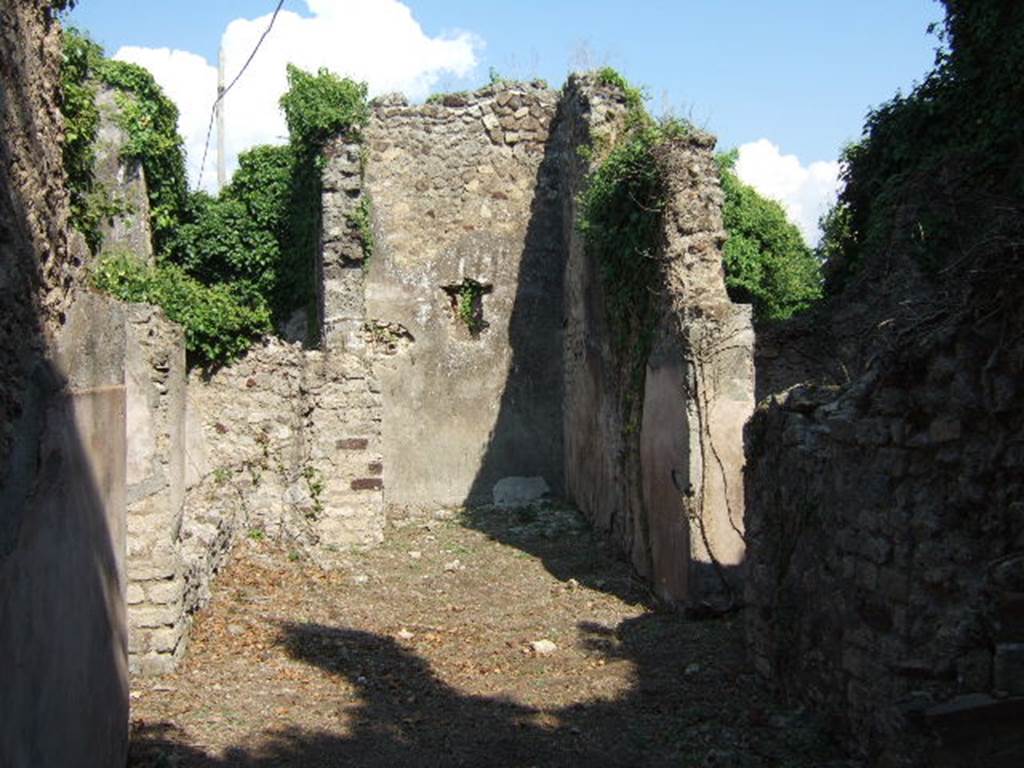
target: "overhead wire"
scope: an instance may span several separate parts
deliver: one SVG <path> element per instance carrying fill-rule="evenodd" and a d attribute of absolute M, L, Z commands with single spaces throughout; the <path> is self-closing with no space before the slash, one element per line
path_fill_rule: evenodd
<path fill-rule="evenodd" d="M 231 82 L 222 90 L 218 89 L 218 94 L 211 109 L 210 118 L 205 142 L 203 155 L 196 183 L 196 190 L 200 190 L 204 173 L 217 107 L 231 89 L 240 79 L 252 62 L 264 41 L 271 31 L 284 4 L 285 0 L 279 0 L 268 25 L 262 34 L 246 61 Z"/>

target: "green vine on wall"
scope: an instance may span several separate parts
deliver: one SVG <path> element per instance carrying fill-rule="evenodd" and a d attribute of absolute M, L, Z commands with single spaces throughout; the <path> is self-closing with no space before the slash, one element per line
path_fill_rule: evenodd
<path fill-rule="evenodd" d="M 659 275 L 657 259 L 661 246 L 661 223 L 667 191 L 663 170 L 657 158 L 656 148 L 666 142 L 683 137 L 691 129 L 685 122 L 672 120 L 659 122 L 650 117 L 643 107 L 643 91 L 628 84 L 620 74 L 606 67 L 595 74 L 597 85 L 619 92 L 627 106 L 626 129 L 587 178 L 586 186 L 579 200 L 579 227 L 588 254 L 598 265 L 604 297 L 604 306 L 615 353 L 628 367 L 629 381 L 623 392 L 627 432 L 638 428 L 646 364 L 653 343 Z M 581 153 L 586 160 L 594 161 L 593 151 Z"/>
<path fill-rule="evenodd" d="M 619 91 L 625 99 L 625 103 L 629 111 L 628 118 L 645 123 L 648 119 L 644 103 L 646 99 L 646 94 L 643 88 L 631 85 L 618 71 L 610 67 L 604 67 L 595 73 L 596 82 L 601 86 Z"/>
<path fill-rule="evenodd" d="M 492 291 L 492 286 L 484 284 L 471 278 L 465 278 L 459 283 L 442 288 L 448 295 L 455 321 L 462 324 L 468 331 L 472 337 L 476 338 L 488 325 L 484 318 L 483 303 L 483 297 Z"/>
<path fill-rule="evenodd" d="M 206 366 L 224 364 L 244 353 L 256 338 L 287 321 L 295 310 L 315 306 L 315 261 L 319 247 L 323 153 L 325 142 L 339 134 L 358 139 L 369 117 L 366 85 L 320 70 L 316 75 L 288 66 L 289 90 L 280 100 L 291 134 L 287 147 L 256 147 L 242 154 L 233 180 L 218 196 L 188 192 L 182 140 L 177 131 L 178 111 L 146 70 L 136 65 L 104 59 L 102 48 L 72 28 L 64 32 L 64 59 L 62 69 L 62 104 L 66 127 L 64 162 L 69 181 L 73 225 L 85 235 L 94 253 L 101 248 L 100 224 L 123 210 L 109 192 L 94 182 L 95 144 L 100 121 L 95 97 L 100 86 L 115 89 L 119 123 L 129 137 L 121 156 L 141 162 L 147 180 L 156 266 L 148 266 L 123 254 L 115 254 L 94 265 L 94 283 L 125 301 L 146 301 L 162 306 L 170 317 L 184 326 L 190 362 Z M 368 197 L 363 199 L 351 218 L 363 243 L 364 263 L 373 253 L 372 207 Z"/>
<path fill-rule="evenodd" d="M 338 76 L 322 68 L 315 74 L 289 64 L 287 70 L 289 88 L 280 101 L 289 130 L 290 146 L 294 159 L 287 221 L 282 243 L 282 279 L 279 285 L 276 315 L 282 320 L 285 303 L 290 299 L 293 310 L 303 305 L 311 316 L 315 301 L 314 269 L 320 245 L 319 236 L 321 224 L 323 149 L 328 141 L 340 135 L 358 142 L 370 115 L 367 84 Z M 370 226 L 370 211 L 367 207 L 365 211 L 364 254 L 368 246 L 372 251 L 372 230 Z"/>
<path fill-rule="evenodd" d="M 159 253 L 169 250 L 184 213 L 187 195 L 183 142 L 177 131 L 178 109 L 164 94 L 148 71 L 138 65 L 106 59 L 101 47 L 78 30 L 70 28 L 63 31 L 63 56 L 61 72 L 62 110 L 65 122 L 63 161 L 71 198 L 71 223 L 84 234 L 93 252 L 100 248 L 100 223 L 122 211 L 108 191 L 94 183 L 95 144 L 100 122 L 96 99 L 98 88 L 113 88 L 118 109 L 118 122 L 129 138 L 122 150 L 123 157 L 139 161 L 145 173 L 149 198 L 154 250 Z"/>
<path fill-rule="evenodd" d="M 325 509 L 323 499 L 323 495 L 325 488 L 325 481 L 322 472 L 313 466 L 307 465 L 302 468 L 301 474 L 306 483 L 312 506 L 310 511 L 307 515 L 308 519 L 313 520 L 318 519 L 323 513 Z"/>
<path fill-rule="evenodd" d="M 151 74 L 139 65 L 105 59 L 96 73 L 101 83 L 116 90 L 119 124 L 128 134 L 128 141 L 122 149 L 122 157 L 139 161 L 144 169 L 149 200 L 154 252 L 161 253 L 169 250 L 184 216 L 187 197 L 187 185 L 183 141 L 177 131 L 179 113 L 177 107 L 164 93 Z"/>
<path fill-rule="evenodd" d="M 364 193 L 355 209 L 348 217 L 348 222 L 356 231 L 360 241 L 363 253 L 363 269 L 367 268 L 374 253 L 376 243 L 373 227 L 373 209 L 372 200 L 369 194 Z"/>
<path fill-rule="evenodd" d="M 101 64 L 104 56 L 101 47 L 72 27 L 63 33 L 63 57 L 61 71 L 61 104 L 65 127 L 64 144 L 62 148 L 63 163 L 68 182 L 70 197 L 70 216 L 72 225 L 83 234 L 92 249 L 98 248 L 100 240 L 100 225 L 104 216 L 98 201 L 93 195 L 93 169 L 95 161 L 95 143 L 99 126 L 99 114 L 96 104 L 95 86 L 91 81 L 92 74 Z"/>

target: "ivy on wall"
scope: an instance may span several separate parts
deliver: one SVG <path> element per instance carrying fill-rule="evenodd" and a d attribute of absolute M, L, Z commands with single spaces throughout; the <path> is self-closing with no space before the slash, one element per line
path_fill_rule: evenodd
<path fill-rule="evenodd" d="M 114 88 L 118 109 L 118 119 L 128 138 L 122 153 L 126 159 L 138 160 L 144 168 L 151 210 L 151 224 L 156 252 L 170 250 L 177 228 L 183 219 L 187 196 L 183 143 L 177 132 L 178 109 L 164 94 L 148 71 L 134 64 L 106 59 L 101 47 L 76 29 L 68 28 L 63 33 L 63 58 L 61 74 L 62 110 L 65 121 L 64 165 L 71 197 L 71 222 L 85 237 L 94 251 L 99 247 L 101 221 L 119 211 L 111 202 L 109 190 L 97 188 L 93 178 L 96 139 L 99 123 L 96 95 L 99 87 Z"/>
<path fill-rule="evenodd" d="M 165 253 L 172 249 L 177 230 L 184 219 L 187 197 L 187 183 L 183 142 L 177 131 L 179 113 L 177 107 L 163 92 L 150 73 L 139 65 L 105 59 L 95 73 L 103 85 L 115 89 L 119 124 L 127 132 L 128 140 L 122 150 L 123 158 L 140 161 L 144 169 L 149 200 L 154 252 Z"/>
<path fill-rule="evenodd" d="M 629 381 L 623 393 L 628 429 L 638 428 L 646 365 L 653 341 L 659 271 L 656 259 L 661 245 L 661 219 L 667 192 L 664 175 L 655 151 L 660 144 L 685 135 L 691 128 L 681 120 L 655 121 L 644 109 L 642 91 L 628 84 L 622 76 L 608 67 L 596 73 L 597 84 L 621 93 L 627 107 L 626 131 L 591 173 L 579 201 L 579 228 L 589 255 L 598 265 L 603 290 L 605 311 L 616 353 L 628 368 Z M 588 148 L 588 160 L 594 150 Z"/>
<path fill-rule="evenodd" d="M 62 148 L 63 161 L 70 195 L 70 213 L 72 225 L 84 234 L 91 248 L 96 249 L 99 244 L 99 230 L 103 212 L 98 200 L 93 197 L 93 168 L 95 160 L 94 146 L 99 126 L 99 114 L 96 106 L 95 87 L 91 79 L 103 59 L 102 48 L 74 29 L 66 29 L 63 36 L 63 56 L 61 72 L 61 102 L 65 125 L 64 144 Z"/>
<path fill-rule="evenodd" d="M 366 86 L 321 70 L 315 75 L 289 65 L 289 89 L 281 103 L 291 132 L 286 146 L 261 146 L 242 153 L 232 182 L 217 196 L 188 191 L 182 141 L 177 132 L 178 111 L 146 70 L 136 65 L 107 60 L 99 46 L 74 29 L 65 30 L 62 85 L 66 135 L 64 159 L 72 201 L 72 224 L 84 233 L 94 253 L 100 248 L 100 223 L 118 212 L 109 193 L 94 182 L 95 143 L 99 122 L 95 96 L 100 86 L 115 89 L 119 120 L 128 137 L 122 156 L 139 161 L 146 173 L 156 265 L 151 268 L 124 254 L 111 256 L 94 266 L 94 282 L 101 288 L 127 301 L 146 301 L 162 306 L 170 317 L 184 326 L 190 362 L 205 366 L 223 364 L 245 352 L 257 337 L 288 320 L 294 310 L 312 307 L 315 299 L 314 275 L 320 228 L 322 150 L 327 139 L 342 133 L 357 137 L 369 117 Z M 354 213 L 354 222 L 368 256 L 373 250 L 371 212 L 368 199 Z"/>
<path fill-rule="evenodd" d="M 1008 269 L 1024 272 L 1019 244 L 1024 240 L 1024 176 L 1020 172 L 1024 150 L 1020 104 L 1024 102 L 1024 4 L 1002 0 L 942 0 L 946 10 L 944 22 L 933 27 L 941 41 L 933 70 L 907 95 L 899 94 L 868 114 L 861 139 L 844 150 L 842 168 L 843 189 L 835 208 L 823 220 L 822 256 L 828 259 L 829 292 L 839 292 L 872 253 L 908 253 L 926 274 L 937 280 L 964 273 L 947 269 L 952 265 L 969 266 L 972 280 L 989 279 L 993 295 L 1008 286 Z"/>

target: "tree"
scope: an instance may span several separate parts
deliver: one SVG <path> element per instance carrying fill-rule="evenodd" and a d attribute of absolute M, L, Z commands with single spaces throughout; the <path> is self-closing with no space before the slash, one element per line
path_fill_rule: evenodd
<path fill-rule="evenodd" d="M 729 236 L 724 249 L 724 262 L 727 290 L 734 301 L 753 304 L 756 318 L 760 320 L 784 319 L 807 308 L 822 296 L 821 265 L 795 225 L 789 222 L 781 205 L 762 196 L 739 179 L 734 170 L 738 152 L 734 150 L 718 156 L 722 187 L 725 197 L 723 216 L 725 228 Z"/>

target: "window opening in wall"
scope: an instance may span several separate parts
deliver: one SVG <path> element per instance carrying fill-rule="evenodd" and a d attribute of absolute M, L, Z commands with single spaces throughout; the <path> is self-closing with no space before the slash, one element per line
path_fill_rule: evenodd
<path fill-rule="evenodd" d="M 476 338 L 489 326 L 484 317 L 483 297 L 493 291 L 493 286 L 471 278 L 464 278 L 460 283 L 442 286 L 449 299 L 454 322 L 467 330 L 472 338 Z"/>

